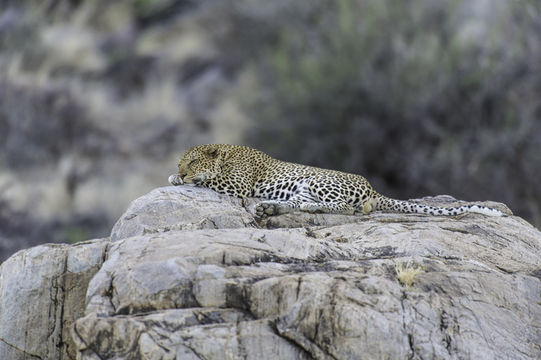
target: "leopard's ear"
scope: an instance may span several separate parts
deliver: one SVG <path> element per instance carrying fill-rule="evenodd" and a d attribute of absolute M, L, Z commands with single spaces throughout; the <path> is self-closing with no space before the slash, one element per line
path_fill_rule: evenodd
<path fill-rule="evenodd" d="M 211 158 L 213 159 L 218 157 L 220 154 L 220 148 L 216 145 L 207 145 L 203 151 L 202 152 L 207 155 Z"/>
<path fill-rule="evenodd" d="M 218 145 L 208 145 L 203 152 L 212 159 L 216 159 L 225 160 L 228 158 L 228 151 Z"/>

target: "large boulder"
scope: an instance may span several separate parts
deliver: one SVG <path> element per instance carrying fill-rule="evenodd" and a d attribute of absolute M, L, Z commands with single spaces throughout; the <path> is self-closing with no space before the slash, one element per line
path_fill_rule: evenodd
<path fill-rule="evenodd" d="M 376 213 L 366 216 L 292 213 L 259 221 L 253 217 L 255 200 L 241 201 L 200 188 L 170 187 L 157 189 L 135 201 L 114 227 L 111 238 L 72 246 L 47 246 L 22 251 L 2 264 L 0 282 L 0 358 L 33 358 L 124 359 L 275 359 L 541 359 L 541 233 L 521 218 L 513 216 L 503 204 L 487 203 L 507 213 L 506 217 L 487 217 L 475 214 L 452 217 Z M 86 302 L 77 294 L 75 302 L 58 295 L 58 278 L 65 282 L 66 273 L 77 280 L 69 293 L 63 284 L 63 294 L 86 292 Z M 74 250 L 86 259 L 78 271 L 71 271 L 64 264 Z M 447 196 L 420 200 L 431 205 L 452 205 L 458 202 Z M 45 263 L 49 270 L 35 270 Z M 72 338 L 66 339 L 67 329 L 71 330 Z"/>
<path fill-rule="evenodd" d="M 74 320 L 84 315 L 85 307 L 85 297 L 89 281 L 101 267 L 104 260 L 108 242 L 107 238 L 71 245 L 47 244 L 19 251 L 0 265 L 0 359 L 62 359 L 75 358 L 77 351 L 72 342 L 71 329 Z"/>
<path fill-rule="evenodd" d="M 175 230 L 240 228 L 248 226 L 256 226 L 254 219 L 242 206 L 242 200 L 200 188 L 183 186 L 185 187 L 173 187 L 159 188 L 133 201 L 125 212 L 113 227 L 111 235 L 112 241 L 138 235 Z"/>

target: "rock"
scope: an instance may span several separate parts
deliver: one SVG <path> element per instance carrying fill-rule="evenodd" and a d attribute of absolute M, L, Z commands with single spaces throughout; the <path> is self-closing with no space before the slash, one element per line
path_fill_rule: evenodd
<path fill-rule="evenodd" d="M 76 352 L 70 335 L 70 331 L 74 320 L 82 316 L 85 308 L 85 297 L 88 283 L 101 266 L 105 256 L 106 247 L 109 242 L 105 239 L 70 245 L 47 244 L 17 252 L 0 266 L 0 359 L 62 359 L 75 358 Z"/>
<path fill-rule="evenodd" d="M 250 226 L 255 226 L 254 218 L 243 208 L 241 199 L 234 198 L 226 195 L 218 194 L 208 189 L 184 186 L 177 187 L 158 188 L 132 202 L 113 228 L 110 238 L 114 241 L 137 235 L 175 230 L 198 229 L 234 228 Z"/>
<path fill-rule="evenodd" d="M 135 201 L 116 224 L 103 263 L 96 254 L 82 269 L 100 267 L 90 281 L 88 276 L 74 275 L 79 281 L 77 294 L 86 289 L 86 305 L 82 314 L 83 302 L 64 302 L 62 316 L 50 316 L 32 324 L 44 334 L 32 347 L 24 340 L 23 331 L 33 318 L 20 311 L 22 307 L 11 305 L 12 317 L 0 319 L 2 332 L 1 355 L 16 354 L 15 347 L 29 355 L 46 358 L 55 351 L 49 344 L 62 344 L 58 328 L 59 318 L 77 319 L 71 327 L 72 340 L 63 356 L 80 359 L 415 359 L 535 359 L 541 357 L 541 233 L 525 221 L 515 216 L 491 217 L 475 214 L 452 217 L 375 213 L 365 216 L 293 213 L 258 221 L 252 215 L 256 200 L 241 201 L 203 189 L 180 186 L 157 189 Z M 57 273 L 62 274 L 62 259 L 77 247 L 64 246 L 31 249 L 19 253 L 3 264 L 0 281 L 2 312 L 6 303 L 32 301 L 42 307 L 63 303 L 50 294 Z M 56 264 L 56 271 L 29 272 L 45 258 Z M 451 205 L 456 201 L 446 196 L 421 200 L 429 204 Z M 18 287 L 22 274 L 46 289 L 32 292 L 38 285 Z M 105 249 L 106 240 L 79 245 L 80 250 L 90 246 Z M 510 214 L 504 204 L 489 204 Z M 63 334 L 69 324 L 67 320 L 61 329 Z"/>

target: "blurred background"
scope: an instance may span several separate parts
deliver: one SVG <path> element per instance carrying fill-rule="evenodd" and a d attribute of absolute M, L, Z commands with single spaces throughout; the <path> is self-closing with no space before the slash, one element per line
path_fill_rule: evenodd
<path fill-rule="evenodd" d="M 112 226 L 131 201 L 154 188 L 167 185 L 167 177 L 176 171 L 176 162 L 185 149 L 203 143 L 229 143 L 250 145 L 284 160 L 362 174 L 383 194 L 403 199 L 446 193 L 468 201 L 489 199 L 506 203 L 514 212 L 539 228 L 541 219 L 541 3 L 536 0 L 406 0 L 319 0 L 301 1 L 279 0 L 55 0 L 29 1 L 0 1 L 0 261 L 18 249 L 45 242 L 74 242 L 108 235 Z"/>

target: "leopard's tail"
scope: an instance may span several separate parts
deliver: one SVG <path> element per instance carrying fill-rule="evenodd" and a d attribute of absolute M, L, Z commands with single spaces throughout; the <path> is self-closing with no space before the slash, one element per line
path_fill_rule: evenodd
<path fill-rule="evenodd" d="M 373 197 L 372 204 L 372 210 L 379 210 L 392 212 L 409 213 L 415 213 L 439 216 L 452 216 L 470 212 L 482 214 L 489 216 L 503 216 L 503 212 L 489 207 L 477 205 L 468 205 L 453 207 L 438 207 L 423 205 L 412 202 L 389 198 L 379 194 Z"/>

